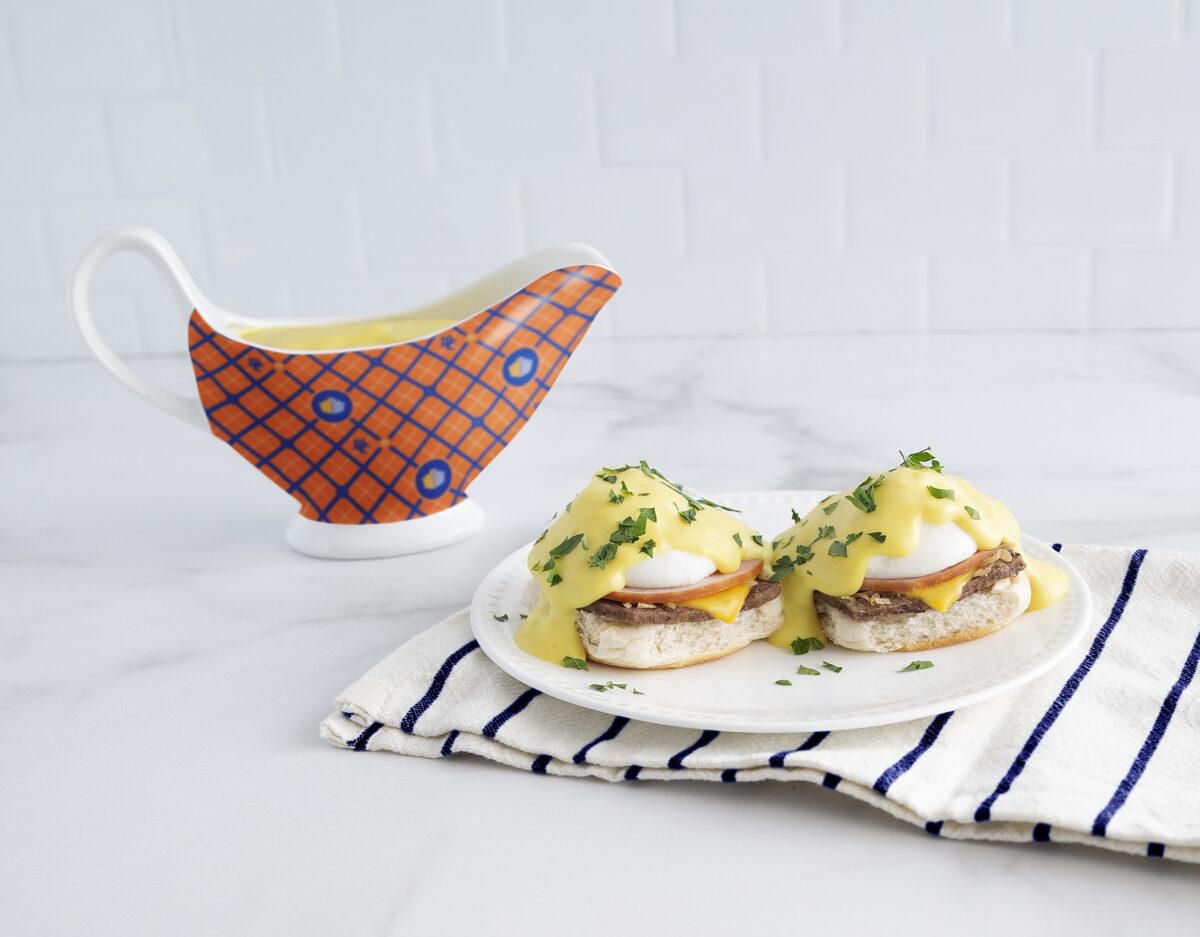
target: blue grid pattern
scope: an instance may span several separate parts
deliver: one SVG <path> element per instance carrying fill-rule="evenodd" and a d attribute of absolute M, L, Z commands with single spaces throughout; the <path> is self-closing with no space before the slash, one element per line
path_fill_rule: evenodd
<path fill-rule="evenodd" d="M 218 333 L 195 311 L 190 324 L 190 349 L 200 394 L 213 432 L 300 502 L 303 516 L 334 523 L 379 523 L 425 516 L 461 502 L 471 481 L 512 438 L 540 403 L 597 312 L 621 284 L 615 274 L 595 266 L 556 270 L 492 307 L 436 335 L 417 341 L 361 351 L 293 354 L 270 351 Z M 415 483 L 417 473 L 430 459 L 443 459 L 451 465 L 451 482 L 443 496 L 424 498 Z M 328 390 L 342 391 L 354 403 L 348 416 L 339 422 L 318 419 L 312 409 L 313 396 Z M 504 359 L 520 348 L 532 348 L 539 360 L 535 375 L 519 386 L 504 378 Z"/>

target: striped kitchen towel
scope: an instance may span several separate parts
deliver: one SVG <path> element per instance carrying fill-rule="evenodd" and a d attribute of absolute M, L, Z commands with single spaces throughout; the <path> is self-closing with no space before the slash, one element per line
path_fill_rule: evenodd
<path fill-rule="evenodd" d="M 1106 547 L 1068 547 L 1063 550 L 1091 585 L 1096 612 L 1090 635 L 1062 665 L 1014 693 L 933 718 L 875 728 L 795 735 L 722 733 L 652 725 L 575 707 L 520 684 L 493 665 L 474 642 L 465 610 L 407 642 L 342 694 L 337 712 L 322 724 L 322 736 L 338 747 L 433 757 L 469 753 L 536 773 L 595 777 L 607 780 L 812 781 L 865 801 L 938 836 L 966 839 L 1083 843 L 1156 858 L 1200 862 L 1200 694 L 1193 685 L 1200 648 L 1200 556 Z"/>

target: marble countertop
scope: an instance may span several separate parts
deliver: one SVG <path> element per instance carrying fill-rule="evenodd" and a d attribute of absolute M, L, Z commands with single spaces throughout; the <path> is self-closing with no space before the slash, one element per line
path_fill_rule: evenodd
<path fill-rule="evenodd" d="M 892 460 L 895 450 L 931 444 L 951 469 L 1006 500 L 1028 531 L 1041 539 L 1200 550 L 1200 440 L 1200 333 L 826 336 L 586 342 L 539 413 L 472 488 L 490 521 L 483 535 L 439 553 L 343 564 L 291 554 L 281 536 L 294 504 L 223 446 L 143 405 L 90 364 L 7 365 L 0 370 L 0 691 L 4 755 L 0 776 L 0 931 L 12 934 L 322 934 L 759 932 L 791 923 L 841 932 L 1013 934 L 1119 933 L 1166 928 L 1200 905 L 1200 869 L 1074 847 L 964 843 L 934 839 L 848 798 L 808 784 L 608 784 L 522 773 L 466 757 L 441 762 L 339 752 L 317 739 L 317 726 L 339 691 L 397 645 L 468 601 L 482 573 L 522 542 L 601 465 L 644 458 L 702 490 L 839 487 Z M 149 377 L 182 387 L 189 374 L 182 358 L 139 362 Z"/>

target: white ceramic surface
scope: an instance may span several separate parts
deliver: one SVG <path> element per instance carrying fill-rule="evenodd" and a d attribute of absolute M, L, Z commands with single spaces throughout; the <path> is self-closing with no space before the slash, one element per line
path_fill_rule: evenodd
<path fill-rule="evenodd" d="M 334 564 L 294 554 L 278 536 L 295 503 L 211 440 L 135 400 L 91 362 L 0 367 L 0 934 L 111 936 L 529 934 L 558 927 L 576 937 L 652 933 L 768 933 L 787 926 L 845 935 L 1016 937 L 1185 933 L 1196 912 L 1200 869 L 1054 844 L 996 845 L 938 839 L 814 784 L 618 784 L 528 774 L 469 758 L 425 760 L 334 751 L 316 735 L 337 693 L 404 641 L 466 604 L 495 561 L 528 541 L 599 465 L 644 457 L 705 491 L 844 487 L 893 458 L 895 448 L 931 444 L 952 470 L 1006 501 L 1026 529 L 1047 540 L 1200 550 L 1200 437 L 1188 431 L 1200 407 L 1200 332 L 1159 334 L 833 335 L 583 342 L 541 411 L 470 490 L 489 516 L 486 533 L 442 550 L 386 560 Z M 152 381 L 183 391 L 192 379 L 186 359 L 131 362 Z M 804 375 L 809 363 L 855 365 L 834 384 Z"/>
<path fill-rule="evenodd" d="M 1040 612 L 1026 614 L 997 633 L 964 644 L 914 653 L 873 654 L 829 646 L 802 656 L 760 641 L 720 660 L 673 670 L 636 671 L 590 662 L 586 672 L 543 661 L 523 652 L 513 641 L 530 576 L 524 563 L 530 544 L 503 559 L 481 582 L 471 606 L 471 626 L 485 653 L 511 676 L 548 694 L 580 706 L 651 723 L 734 732 L 794 732 L 858 728 L 906 721 L 963 707 L 1018 688 L 1046 671 L 1078 644 L 1090 623 L 1091 603 L 1086 583 L 1066 560 L 1044 544 L 1025 535 L 1022 546 L 1032 556 L 1056 563 L 1069 573 L 1072 588 L 1066 599 Z M 721 494 L 715 500 L 742 510 L 747 523 L 770 536 L 790 526 L 790 508 L 805 513 L 829 492 L 780 491 Z M 900 670 L 914 659 L 930 660 L 935 667 L 902 674 Z M 609 681 L 628 684 L 629 690 L 595 691 L 589 685 Z M 798 664 L 819 670 L 819 675 L 797 675 Z M 844 668 L 838 673 L 820 669 L 823 660 Z M 778 679 L 791 679 L 792 686 L 777 686 Z"/>

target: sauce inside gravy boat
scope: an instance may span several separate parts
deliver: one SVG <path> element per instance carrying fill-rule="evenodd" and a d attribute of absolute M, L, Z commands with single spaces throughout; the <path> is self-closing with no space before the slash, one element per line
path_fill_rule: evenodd
<path fill-rule="evenodd" d="M 461 540 L 482 527 L 482 512 L 465 494 L 474 477 L 510 442 L 543 399 L 598 312 L 621 284 L 604 257 L 586 245 L 570 244 L 535 252 L 432 304 L 400 314 L 352 320 L 256 320 L 223 311 L 202 296 L 165 240 L 149 229 L 133 228 L 110 233 L 93 245 L 75 268 L 70 289 L 71 312 L 90 351 L 116 378 L 147 401 L 221 439 L 299 502 L 301 512 L 289 523 L 287 542 L 300 553 L 331 558 L 367 558 L 431 549 Z M 159 270 L 179 307 L 190 313 L 187 337 L 199 399 L 169 392 L 138 377 L 103 341 L 90 314 L 87 293 L 91 274 L 106 256 L 126 249 L 141 253 Z"/>

